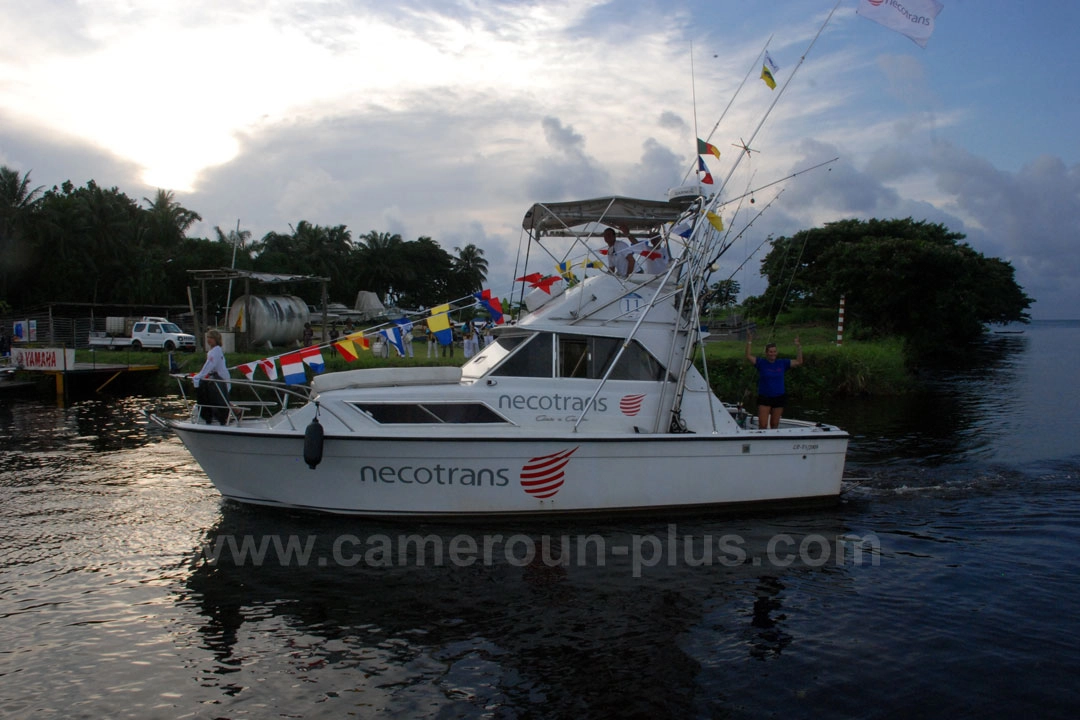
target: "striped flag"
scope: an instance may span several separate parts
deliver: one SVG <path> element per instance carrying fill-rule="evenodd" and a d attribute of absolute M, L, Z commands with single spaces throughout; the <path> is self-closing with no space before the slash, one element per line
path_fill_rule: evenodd
<path fill-rule="evenodd" d="M 772 73 L 767 65 L 763 64 L 761 75 L 761 78 L 770 89 L 775 90 L 776 86 L 776 83 Z"/>
<path fill-rule="evenodd" d="M 431 309 L 431 315 L 427 320 L 427 324 L 429 329 L 436 337 L 440 345 L 445 346 L 451 345 L 453 341 L 453 332 L 450 326 L 448 313 L 450 308 L 449 304 L 444 304 Z"/>
<path fill-rule="evenodd" d="M 304 370 L 304 361 L 302 355 L 298 352 L 294 352 L 281 357 L 280 361 L 285 384 L 303 384 L 306 380 L 306 374 Z"/>
<path fill-rule="evenodd" d="M 493 297 L 489 288 L 479 293 L 475 293 L 474 296 L 479 302 L 488 312 L 494 324 L 499 325 L 504 324 L 501 302 L 498 297 Z"/>
<path fill-rule="evenodd" d="M 705 174 L 704 175 L 701 182 L 705 184 L 713 184 L 713 179 L 709 171 L 702 158 L 698 156 L 698 171 Z"/>
<path fill-rule="evenodd" d="M 392 327 L 381 330 L 381 333 L 387 340 L 397 351 L 402 358 L 405 354 L 402 333 L 400 327 Z"/>
<path fill-rule="evenodd" d="M 693 223 L 691 219 L 688 218 L 683 220 L 672 228 L 671 233 L 687 239 L 691 236 L 693 229 Z"/>
<path fill-rule="evenodd" d="M 304 363 L 308 365 L 316 373 L 322 373 L 325 369 L 325 363 L 319 347 L 312 346 L 303 348 L 299 351 Z"/>
<path fill-rule="evenodd" d="M 278 375 L 276 363 L 273 358 L 258 360 L 258 367 L 263 370 L 267 377 L 271 381 L 275 381 L 278 379 Z"/>
<path fill-rule="evenodd" d="M 250 381 L 254 379 L 254 375 L 256 367 L 257 367 L 255 363 L 246 363 L 238 366 L 237 365 L 237 369 Z"/>
<path fill-rule="evenodd" d="M 698 137 L 697 142 L 699 155 L 708 154 L 712 154 L 718 159 L 720 159 L 720 152 L 717 147 L 699 138 Z"/>

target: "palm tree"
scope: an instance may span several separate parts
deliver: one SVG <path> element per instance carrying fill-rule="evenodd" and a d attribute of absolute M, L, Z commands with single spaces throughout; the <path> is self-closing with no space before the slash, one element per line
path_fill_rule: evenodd
<path fill-rule="evenodd" d="M 150 234 L 151 239 L 164 248 L 169 249 L 176 247 L 185 236 L 186 231 L 196 222 L 202 220 L 200 215 L 184 208 L 176 201 L 172 192 L 159 189 L 153 201 L 146 197 L 142 198 L 149 205 L 147 219 L 147 230 Z"/>
<path fill-rule="evenodd" d="M 462 294 L 470 294 L 481 290 L 486 278 L 488 267 L 488 261 L 483 257 L 484 251 L 473 244 L 469 244 L 462 248 L 453 248 L 457 255 L 454 261 L 454 271 Z"/>
<path fill-rule="evenodd" d="M 395 294 L 394 288 L 401 284 L 401 279 L 407 273 L 401 250 L 404 242 L 399 234 L 383 233 L 373 230 L 360 236 L 358 255 L 360 264 L 359 271 L 362 287 L 376 293 L 382 302 L 392 301 L 391 296 Z"/>
<path fill-rule="evenodd" d="M 9 274 L 17 270 L 26 261 L 29 250 L 26 246 L 36 206 L 40 198 L 41 186 L 30 190 L 30 172 L 28 171 L 20 178 L 18 172 L 5 166 L 0 166 L 0 299 L 8 297 L 8 284 Z"/>

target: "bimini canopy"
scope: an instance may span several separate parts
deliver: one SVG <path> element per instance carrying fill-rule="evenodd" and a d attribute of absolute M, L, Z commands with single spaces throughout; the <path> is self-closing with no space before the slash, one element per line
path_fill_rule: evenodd
<path fill-rule="evenodd" d="M 665 201 L 649 200 L 612 196 L 579 201 L 552 203 L 536 203 L 526 213 L 523 220 L 523 228 L 536 234 L 557 234 L 570 228 L 590 223 L 599 223 L 615 227 L 625 226 L 632 231 L 650 230 L 666 223 L 676 221 L 682 209 Z"/>

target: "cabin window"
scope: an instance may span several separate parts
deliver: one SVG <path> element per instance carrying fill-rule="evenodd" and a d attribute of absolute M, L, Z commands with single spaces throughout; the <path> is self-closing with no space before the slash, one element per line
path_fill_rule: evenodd
<path fill-rule="evenodd" d="M 674 381 L 668 375 L 660 362 L 635 340 L 630 343 L 626 350 L 619 359 L 612 372 L 610 378 L 616 380 L 662 381 L 666 379 Z"/>
<path fill-rule="evenodd" d="M 494 376 L 509 377 L 526 377 L 549 378 L 553 375 L 553 362 L 552 343 L 553 335 L 549 333 L 539 333 L 528 338 L 517 350 L 490 374 Z M 504 340 L 512 339 L 500 337 L 498 341 L 501 345 Z"/>
<path fill-rule="evenodd" d="M 558 342 L 559 377 L 568 378 L 601 379 L 617 355 L 623 342 L 619 338 L 560 335 Z M 637 340 L 631 340 L 609 376 L 613 380 L 659 381 L 664 379 L 665 374 L 662 366 Z"/>
<path fill-rule="evenodd" d="M 482 403 L 393 403 L 371 402 L 352 402 L 350 404 L 380 424 L 482 424 L 507 423 L 506 419 Z"/>

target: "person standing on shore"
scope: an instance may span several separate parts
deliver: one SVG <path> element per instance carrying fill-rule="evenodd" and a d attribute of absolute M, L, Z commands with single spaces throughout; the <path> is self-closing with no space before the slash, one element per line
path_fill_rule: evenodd
<path fill-rule="evenodd" d="M 795 360 L 778 358 L 778 350 L 775 343 L 768 343 L 765 348 L 765 357 L 755 357 L 752 352 L 753 336 L 748 332 L 745 353 L 746 360 L 758 370 L 758 429 L 778 429 L 787 398 L 785 389 L 784 376 L 787 370 L 803 365 L 803 355 L 800 341 L 798 337 L 793 340 L 797 350 Z"/>

